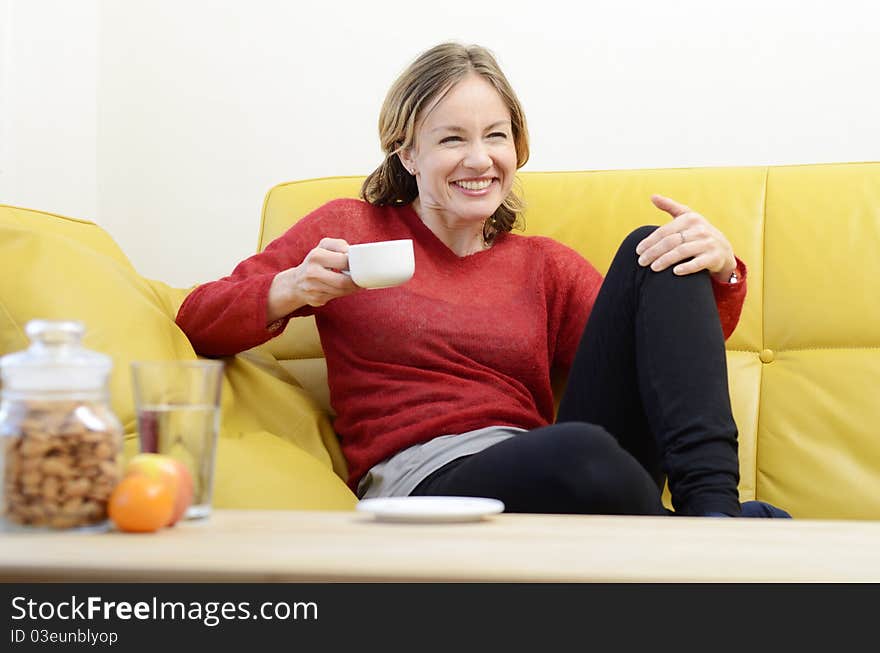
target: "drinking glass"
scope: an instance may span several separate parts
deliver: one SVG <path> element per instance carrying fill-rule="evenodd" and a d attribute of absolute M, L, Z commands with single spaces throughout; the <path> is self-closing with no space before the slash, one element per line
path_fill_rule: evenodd
<path fill-rule="evenodd" d="M 185 514 L 185 519 L 198 519 L 208 517 L 211 511 L 216 452 L 220 418 L 220 400 L 223 362 L 211 360 L 190 360 L 186 361 L 136 361 L 131 364 L 134 396 L 141 452 L 168 455 L 184 463 L 193 477 L 194 493 L 192 504 Z"/>

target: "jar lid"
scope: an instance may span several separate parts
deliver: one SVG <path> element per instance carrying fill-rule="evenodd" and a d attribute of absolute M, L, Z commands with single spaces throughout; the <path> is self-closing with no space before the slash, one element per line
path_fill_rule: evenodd
<path fill-rule="evenodd" d="M 94 391 L 104 389 L 112 364 L 112 359 L 106 355 L 86 349 L 80 344 L 86 329 L 81 322 L 70 321 L 32 320 L 27 323 L 25 330 L 32 343 L 28 349 L 3 356 L 0 360 L 0 375 L 4 392 L 23 392 Z"/>

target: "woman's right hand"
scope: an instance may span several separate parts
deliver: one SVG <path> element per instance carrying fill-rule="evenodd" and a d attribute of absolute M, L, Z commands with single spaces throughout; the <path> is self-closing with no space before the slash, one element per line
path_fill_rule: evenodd
<path fill-rule="evenodd" d="M 345 240 L 333 238 L 324 238 L 306 256 L 301 264 L 278 273 L 273 280 L 269 290 L 267 323 L 271 323 L 306 305 L 317 307 L 322 306 L 333 299 L 348 295 L 361 289 L 348 276 L 340 271 L 348 268 L 348 244 Z"/>

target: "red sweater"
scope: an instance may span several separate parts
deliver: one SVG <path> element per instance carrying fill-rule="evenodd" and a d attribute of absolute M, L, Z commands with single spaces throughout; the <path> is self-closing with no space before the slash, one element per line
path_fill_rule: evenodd
<path fill-rule="evenodd" d="M 530 429 L 552 423 L 555 414 L 550 371 L 567 374 L 585 324 L 603 279 L 599 272 L 574 250 L 546 237 L 502 234 L 490 249 L 459 258 L 425 226 L 411 207 L 376 207 L 357 200 L 335 200 L 307 215 L 260 253 L 241 262 L 230 276 L 199 286 L 185 299 L 176 320 L 201 355 L 229 356 L 265 342 L 283 330 L 267 330 L 267 295 L 275 273 L 299 264 L 322 237 L 344 238 L 349 244 L 411 237 L 415 253 L 415 274 L 409 282 L 394 288 L 361 291 L 315 308 L 305 306 L 288 317 L 315 314 L 327 365 L 331 402 L 338 416 L 333 424 L 349 466 L 349 485 L 353 488 L 370 467 L 405 448 L 445 434 L 458 433 L 492 425 L 509 425 Z M 740 262 L 740 284 L 713 284 L 725 338 L 736 328 L 745 295 L 745 268 Z"/>

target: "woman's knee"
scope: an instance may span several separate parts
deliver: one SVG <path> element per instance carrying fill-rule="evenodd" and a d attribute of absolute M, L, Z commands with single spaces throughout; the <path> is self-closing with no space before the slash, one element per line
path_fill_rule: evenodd
<path fill-rule="evenodd" d="M 643 267 L 638 262 L 639 257 L 636 253 L 636 246 L 658 228 L 653 225 L 645 225 L 635 229 L 627 235 L 621 244 L 611 265 L 607 277 L 619 272 L 625 274 L 634 269 L 643 272 L 652 272 L 640 278 L 652 281 L 652 287 L 658 285 L 665 288 L 671 283 L 678 289 L 696 287 L 700 288 L 711 295 L 711 285 L 709 272 L 705 269 L 697 272 L 685 275 L 674 275 L 672 264 L 660 272 L 655 272 L 649 267 Z"/>
<path fill-rule="evenodd" d="M 636 246 L 658 228 L 658 225 L 644 225 L 633 229 L 624 239 L 619 248 L 621 250 L 629 252 L 635 255 Z"/>
<path fill-rule="evenodd" d="M 639 256 L 636 252 L 636 248 L 640 242 L 646 238 L 658 228 L 656 225 L 645 225 L 637 228 L 630 232 L 623 240 L 619 246 L 611 265 L 614 269 L 624 265 L 628 267 L 638 267 L 638 260 Z"/>

